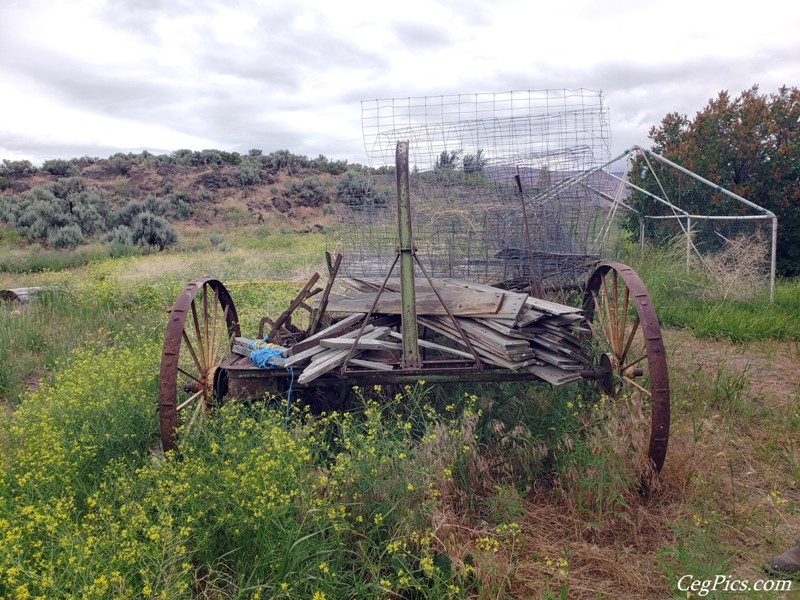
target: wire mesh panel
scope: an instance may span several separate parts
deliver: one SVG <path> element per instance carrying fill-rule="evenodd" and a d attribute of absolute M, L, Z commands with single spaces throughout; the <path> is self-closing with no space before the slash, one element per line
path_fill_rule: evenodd
<path fill-rule="evenodd" d="M 600 92 L 583 89 L 528 91 L 372 100 L 362 102 L 362 124 L 369 169 L 344 174 L 339 195 L 349 207 L 333 237 L 334 245 L 345 252 L 345 270 L 352 275 L 385 276 L 396 256 L 397 238 L 395 151 L 398 141 L 408 141 L 414 237 L 418 252 L 434 277 L 455 277 L 522 288 L 538 279 L 547 287 L 580 287 L 599 258 L 614 257 L 626 242 L 685 248 L 686 268 L 706 274 L 724 297 L 749 297 L 774 288 L 775 215 L 655 154 L 638 148 L 610 160 L 608 112 Z"/>
<path fill-rule="evenodd" d="M 380 276 L 387 272 L 395 257 L 397 235 L 394 160 L 397 141 L 409 141 L 410 182 L 415 246 L 432 276 L 466 278 L 481 282 L 524 286 L 534 273 L 547 284 L 561 287 L 584 277 L 603 249 L 595 246 L 593 232 L 600 228 L 608 213 L 608 203 L 588 186 L 566 185 L 571 180 L 589 173 L 594 186 L 604 190 L 619 185 L 595 168 L 609 157 L 608 114 L 600 93 L 584 89 L 531 91 L 376 100 L 362 103 L 362 122 L 370 172 L 349 175 L 352 192 L 343 200 L 350 208 L 336 232 L 336 244 L 345 251 L 345 270 L 352 275 Z"/>

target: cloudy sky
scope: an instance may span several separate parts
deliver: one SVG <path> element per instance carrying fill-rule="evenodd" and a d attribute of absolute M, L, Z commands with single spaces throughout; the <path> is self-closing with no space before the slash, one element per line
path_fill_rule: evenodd
<path fill-rule="evenodd" d="M 236 151 L 288 149 L 296 153 L 366 162 L 361 125 L 361 101 L 382 98 L 518 90 L 589 88 L 602 91 L 610 113 L 613 153 L 635 144 L 647 145 L 647 131 L 672 110 L 693 115 L 723 88 L 735 95 L 755 84 L 770 93 L 781 85 L 800 86 L 800 4 L 773 0 L 744 3 L 728 0 L 564 0 L 557 2 L 514 0 L 405 1 L 317 0 L 0 0 L 0 158 L 42 160 L 86 155 L 104 157 L 118 151 L 163 153 L 182 148 Z"/>

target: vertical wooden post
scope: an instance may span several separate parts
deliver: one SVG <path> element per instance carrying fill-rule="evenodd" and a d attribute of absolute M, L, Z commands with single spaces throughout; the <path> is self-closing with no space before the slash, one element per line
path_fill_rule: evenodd
<path fill-rule="evenodd" d="M 414 260 L 414 251 L 412 232 L 410 197 L 409 190 L 409 141 L 397 142 L 396 153 L 396 169 L 398 200 L 398 224 L 402 306 L 401 311 L 401 331 L 403 339 L 403 368 L 419 368 L 421 364 L 417 335 L 417 319 L 415 301 Z"/>

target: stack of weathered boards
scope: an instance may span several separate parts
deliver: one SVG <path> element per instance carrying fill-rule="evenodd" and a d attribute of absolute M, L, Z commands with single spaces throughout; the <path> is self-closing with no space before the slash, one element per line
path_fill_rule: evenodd
<path fill-rule="evenodd" d="M 483 363 L 487 365 L 531 373 L 555 386 L 580 379 L 579 372 L 585 365 L 579 336 L 589 332 L 584 317 L 579 309 L 468 281 L 453 279 L 435 279 L 436 290 Z M 373 305 L 382 280 L 372 279 L 338 278 L 338 282 L 347 292 L 343 295 L 330 294 L 323 309 L 328 315 L 352 313 L 332 325 L 288 349 L 286 358 L 280 365 L 303 369 L 297 382 L 305 384 L 341 366 L 350 354 L 348 369 L 390 371 L 398 368 L 402 350 L 402 337 L 399 331 L 401 309 L 400 278 L 389 278 L 355 348 L 353 344 L 365 317 Z M 441 301 L 428 282 L 417 279 L 415 287 L 415 303 L 418 325 L 439 335 L 440 339 L 432 341 L 430 333 L 418 344 L 430 354 L 467 361 L 474 359 Z"/>

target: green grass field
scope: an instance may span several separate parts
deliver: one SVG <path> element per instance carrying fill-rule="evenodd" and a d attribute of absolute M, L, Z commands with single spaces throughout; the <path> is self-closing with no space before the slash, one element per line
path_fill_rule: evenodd
<path fill-rule="evenodd" d="M 324 236 L 262 235 L 234 237 L 227 252 L 204 247 L 156 255 L 56 260 L 43 271 L 33 254 L 20 253 L 0 275 L 0 288 L 55 284 L 60 290 L 26 306 L 0 305 L 0 560 L 0 597 L 7 598 L 500 598 L 661 598 L 686 595 L 677 589 L 679 577 L 760 579 L 763 558 L 800 538 L 800 397 L 798 393 L 800 282 L 780 281 L 775 304 L 712 301 L 697 292 L 702 286 L 654 255 L 635 265 L 648 285 L 665 329 L 670 362 L 673 424 L 667 464 L 657 485 L 645 496 L 640 485 L 645 423 L 635 401 L 610 402 L 587 383 L 553 389 L 545 384 L 434 387 L 421 382 L 413 386 L 355 389 L 351 411 L 318 415 L 295 404 L 287 421 L 283 399 L 222 406 L 196 435 L 179 437 L 179 456 L 159 457 L 156 407 L 159 361 L 167 308 L 188 280 L 211 274 L 230 288 L 246 332 L 255 332 L 260 316 L 281 312 L 298 289 L 291 283 L 323 269 Z"/>

